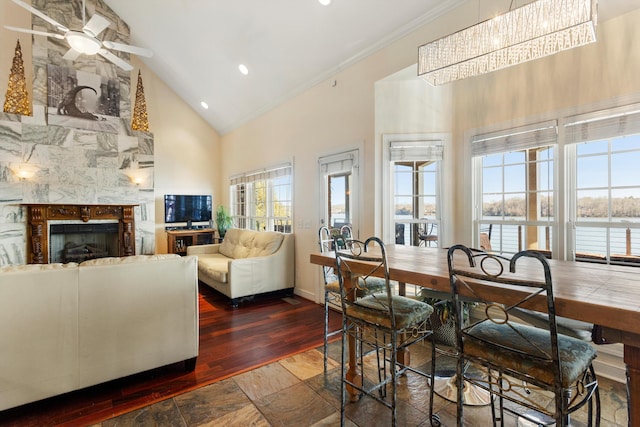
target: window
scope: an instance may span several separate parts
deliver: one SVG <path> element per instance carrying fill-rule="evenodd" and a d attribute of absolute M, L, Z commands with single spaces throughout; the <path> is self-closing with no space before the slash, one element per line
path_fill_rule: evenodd
<path fill-rule="evenodd" d="M 345 225 L 352 225 L 350 192 L 351 180 L 351 173 L 343 173 L 341 174 L 327 176 L 328 182 L 328 224 L 334 228 L 340 228 Z"/>
<path fill-rule="evenodd" d="M 238 227 L 262 231 L 271 231 L 292 232 L 292 166 L 288 164 L 270 169 L 240 175 L 232 178 L 230 188 L 231 209 L 234 221 Z"/>
<path fill-rule="evenodd" d="M 391 172 L 392 204 L 393 212 L 391 216 L 394 226 L 396 244 L 419 246 L 439 246 L 440 222 L 441 217 L 439 199 L 440 195 L 441 167 L 444 149 L 442 141 L 421 141 L 390 141 L 388 146 Z"/>
<path fill-rule="evenodd" d="M 349 224 L 357 237 L 358 223 L 358 168 L 359 150 L 351 150 L 345 152 L 332 154 L 318 158 L 319 183 L 322 190 L 320 205 L 322 210 L 320 214 L 320 221 L 322 225 L 326 225 L 332 228 L 339 228 Z"/>
<path fill-rule="evenodd" d="M 572 225 L 569 229 L 572 256 L 577 260 L 616 263 L 640 263 L 640 167 L 640 111 L 624 111 L 613 110 L 572 117 L 565 126 L 568 158 L 573 172 L 571 177 L 570 218 Z"/>
<path fill-rule="evenodd" d="M 475 243 L 478 247 L 502 253 L 513 253 L 526 249 L 540 250 L 550 257 L 552 252 L 555 218 L 554 164 L 557 139 L 557 129 L 556 122 L 552 121 L 509 130 L 476 136 L 472 140 L 472 153 L 474 165 L 476 189 L 474 197 L 475 215 Z"/>
<path fill-rule="evenodd" d="M 640 103 L 567 117 L 559 118 L 563 126 L 557 128 L 555 120 L 525 127 L 475 136 L 471 140 L 474 180 L 472 189 L 474 245 L 499 252 L 512 253 L 525 249 L 538 250 L 553 258 L 640 266 L 640 148 Z"/>

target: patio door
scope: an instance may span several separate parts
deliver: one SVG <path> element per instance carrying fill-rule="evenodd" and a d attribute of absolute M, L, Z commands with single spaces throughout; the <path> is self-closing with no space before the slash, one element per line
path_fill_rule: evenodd
<path fill-rule="evenodd" d="M 358 199 L 359 193 L 358 172 L 359 150 L 353 150 L 321 157 L 318 159 L 321 194 L 321 200 L 320 225 L 326 225 L 332 228 L 339 228 L 345 225 L 351 226 L 354 236 L 358 237 Z"/>

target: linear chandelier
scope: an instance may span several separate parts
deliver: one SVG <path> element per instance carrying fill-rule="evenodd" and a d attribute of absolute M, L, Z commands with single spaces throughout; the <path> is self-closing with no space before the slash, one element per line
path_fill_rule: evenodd
<path fill-rule="evenodd" d="M 487 73 L 536 59 L 596 41 L 597 9 L 597 0 L 537 0 L 493 18 L 421 46 L 418 53 L 418 75 L 432 85 L 444 84 L 457 80 Z"/>

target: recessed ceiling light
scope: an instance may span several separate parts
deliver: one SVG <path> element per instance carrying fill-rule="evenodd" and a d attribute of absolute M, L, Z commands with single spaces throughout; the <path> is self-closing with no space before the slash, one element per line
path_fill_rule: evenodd
<path fill-rule="evenodd" d="M 208 104 L 204 101 L 203 102 L 202 100 L 201 105 L 204 109 L 208 109 L 209 108 Z"/>
<path fill-rule="evenodd" d="M 239 71 L 244 75 L 248 75 L 249 70 L 248 69 L 244 64 L 240 64 L 238 67 Z"/>
<path fill-rule="evenodd" d="M 328 5 L 331 3 L 331 0 L 318 0 L 320 4 L 327 6 Z"/>

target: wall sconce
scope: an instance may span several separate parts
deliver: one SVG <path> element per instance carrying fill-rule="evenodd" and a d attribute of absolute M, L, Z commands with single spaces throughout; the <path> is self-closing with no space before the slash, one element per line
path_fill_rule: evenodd
<path fill-rule="evenodd" d="M 128 177 L 131 182 L 137 186 L 140 186 L 145 180 L 144 171 L 140 169 L 126 169 L 122 172 Z"/>
<path fill-rule="evenodd" d="M 21 181 L 28 180 L 35 176 L 39 169 L 38 167 L 32 164 L 26 163 L 21 163 L 17 164 L 10 164 L 9 168 Z"/>

